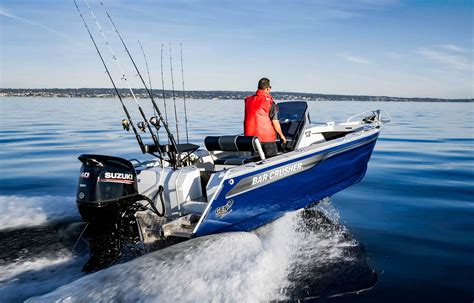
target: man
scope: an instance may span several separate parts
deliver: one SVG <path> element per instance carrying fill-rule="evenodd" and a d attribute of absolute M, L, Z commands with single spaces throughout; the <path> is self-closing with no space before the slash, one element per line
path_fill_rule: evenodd
<path fill-rule="evenodd" d="M 258 89 L 254 95 L 245 98 L 245 109 L 244 132 L 246 136 L 257 136 L 262 144 L 262 147 L 266 157 L 271 157 L 277 155 L 276 135 L 278 134 L 281 139 L 283 144 L 286 144 L 286 139 L 281 130 L 281 127 L 278 118 L 278 114 L 276 106 L 270 93 L 271 87 L 270 80 L 266 78 L 261 78 L 258 83 Z"/>

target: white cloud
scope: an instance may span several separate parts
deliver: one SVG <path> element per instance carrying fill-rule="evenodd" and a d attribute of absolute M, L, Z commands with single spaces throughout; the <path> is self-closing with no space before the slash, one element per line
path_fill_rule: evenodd
<path fill-rule="evenodd" d="M 29 20 L 25 18 L 20 17 L 10 13 L 9 11 L 2 7 L 0 7 L 0 16 L 3 16 L 9 18 L 28 24 L 32 26 L 41 28 L 72 42 L 76 42 L 74 40 L 62 33 L 52 28 L 40 23 Z"/>
<path fill-rule="evenodd" d="M 439 46 L 447 50 L 455 52 L 465 52 L 468 50 L 466 49 L 453 44 L 444 44 Z"/>
<path fill-rule="evenodd" d="M 369 61 L 366 59 L 362 57 L 353 56 L 351 55 L 344 54 L 340 55 L 340 57 L 346 60 L 354 63 L 363 64 L 369 64 Z"/>
<path fill-rule="evenodd" d="M 464 71 L 472 71 L 473 63 L 466 57 L 462 55 L 458 54 L 449 53 L 445 51 L 435 50 L 437 49 L 420 48 L 416 52 L 421 55 L 425 58 L 436 62 L 449 68 Z"/>

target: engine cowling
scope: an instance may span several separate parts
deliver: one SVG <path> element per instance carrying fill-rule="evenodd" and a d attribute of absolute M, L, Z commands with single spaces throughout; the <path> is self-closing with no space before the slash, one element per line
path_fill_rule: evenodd
<path fill-rule="evenodd" d="M 137 200 L 138 190 L 136 173 L 131 162 L 122 158 L 100 155 L 91 155 L 85 154 L 78 157 L 82 164 L 77 191 L 76 201 L 80 213 L 84 221 L 89 222 L 93 222 L 107 220 L 113 218 L 112 214 L 118 211 L 123 207 Z"/>
<path fill-rule="evenodd" d="M 107 267 L 115 258 L 121 254 L 121 250 L 125 242 L 132 241 L 138 237 L 138 232 L 134 215 L 137 210 L 137 201 L 143 200 L 142 196 L 138 194 L 137 176 L 133 165 L 130 161 L 120 158 L 111 156 L 83 154 L 77 158 L 82 162 L 77 191 L 76 200 L 79 211 L 84 221 L 88 224 L 84 236 L 89 241 L 91 255 L 90 259 L 84 267 L 85 272 Z"/>

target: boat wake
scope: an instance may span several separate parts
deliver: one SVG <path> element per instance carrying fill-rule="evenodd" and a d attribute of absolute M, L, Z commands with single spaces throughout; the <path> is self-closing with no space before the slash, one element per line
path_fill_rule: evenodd
<path fill-rule="evenodd" d="M 30 197 L 10 195 L 0 195 L 0 223 L 1 221 L 0 231 L 13 229 L 28 226 L 36 226 L 55 221 L 63 220 L 69 218 L 78 218 L 79 214 L 75 205 L 75 201 L 74 197 L 49 196 L 51 195 Z"/>
<path fill-rule="evenodd" d="M 53 223 L 45 224 L 38 226 L 4 230 L 0 230 L 0 302 L 20 302 L 32 296 L 47 293 L 84 275 L 82 271 L 82 266 L 87 259 L 87 247 L 84 242 L 78 242 L 74 251 L 72 250 L 84 224 L 76 221 L 60 221 L 56 218 Z"/>
<path fill-rule="evenodd" d="M 355 240 L 346 228 L 342 225 L 338 224 L 339 214 L 327 198 L 315 208 L 301 212 L 296 232 L 299 241 L 292 254 L 288 273 L 287 284 L 281 291 L 286 295 L 285 299 L 298 300 L 319 297 L 328 297 L 363 291 L 373 287 L 377 281 L 377 274 L 367 263 L 365 249 L 362 244 Z"/>
<path fill-rule="evenodd" d="M 60 278 L 47 275 L 41 279 L 51 279 L 69 278 L 78 280 L 61 287 L 52 292 L 39 297 L 30 298 L 29 302 L 48 301 L 177 301 L 184 302 L 207 301 L 211 298 L 216 301 L 259 301 L 300 299 L 335 295 L 371 288 L 376 283 L 376 274 L 367 264 L 363 246 L 353 239 L 346 229 L 337 223 L 337 213 L 327 199 L 313 209 L 289 213 L 272 223 L 250 233 L 245 232 L 220 234 L 197 238 L 139 257 L 131 261 L 77 279 L 80 275 L 75 266 L 67 266 L 69 272 L 55 272 Z M 79 261 L 70 256 L 61 264 Z"/>

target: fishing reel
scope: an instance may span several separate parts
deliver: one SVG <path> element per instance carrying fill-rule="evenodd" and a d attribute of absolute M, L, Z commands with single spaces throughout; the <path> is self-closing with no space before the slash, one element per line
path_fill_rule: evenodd
<path fill-rule="evenodd" d="M 146 132 L 146 129 L 148 125 L 146 121 L 144 122 L 139 122 L 138 121 L 137 126 L 142 132 Z"/>
<path fill-rule="evenodd" d="M 159 118 L 155 116 L 154 116 L 149 119 L 150 124 L 152 124 L 158 131 L 160 128 L 161 127 Z"/>
<path fill-rule="evenodd" d="M 124 130 L 129 131 L 130 129 L 130 124 L 129 120 L 125 119 L 123 119 L 122 122 L 121 121 Z"/>

